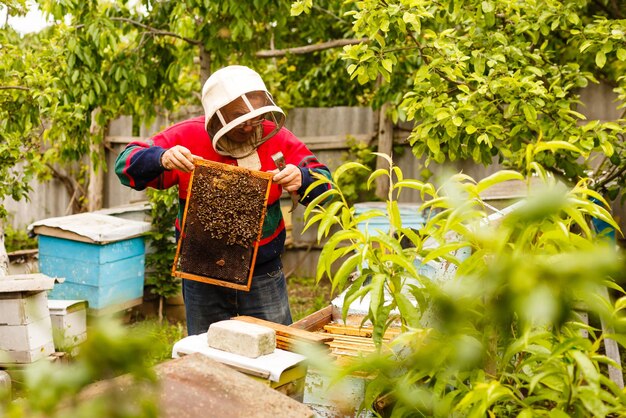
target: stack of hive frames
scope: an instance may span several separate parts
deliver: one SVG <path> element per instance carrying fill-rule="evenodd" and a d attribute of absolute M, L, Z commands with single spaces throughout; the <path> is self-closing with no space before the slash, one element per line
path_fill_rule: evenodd
<path fill-rule="evenodd" d="M 250 286 L 270 190 L 272 174 L 204 160 L 196 160 L 195 167 L 190 180 L 187 200 L 184 212 L 182 229 L 174 262 L 173 275 L 180 277 L 247 291 Z"/>

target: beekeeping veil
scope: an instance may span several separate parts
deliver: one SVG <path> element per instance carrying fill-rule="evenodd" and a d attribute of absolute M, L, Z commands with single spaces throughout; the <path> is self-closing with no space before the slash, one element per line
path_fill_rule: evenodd
<path fill-rule="evenodd" d="M 205 114 L 205 128 L 211 137 L 214 149 L 221 155 L 230 156 L 238 159 L 243 158 L 253 153 L 257 147 L 277 133 L 284 123 L 285 115 L 281 108 L 275 104 L 260 75 L 248 67 L 235 65 L 222 68 L 211 75 L 204 85 L 202 91 L 202 102 Z M 250 135 L 244 140 L 232 140 L 244 124 L 252 128 Z M 229 138 L 229 131 L 233 138 Z"/>

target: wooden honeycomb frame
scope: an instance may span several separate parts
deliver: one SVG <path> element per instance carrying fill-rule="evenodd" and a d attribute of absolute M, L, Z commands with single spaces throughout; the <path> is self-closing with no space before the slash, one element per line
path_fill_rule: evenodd
<path fill-rule="evenodd" d="M 183 220 L 172 272 L 174 276 L 246 291 L 250 288 L 272 181 L 273 174 L 205 160 L 196 160 L 189 185 Z"/>

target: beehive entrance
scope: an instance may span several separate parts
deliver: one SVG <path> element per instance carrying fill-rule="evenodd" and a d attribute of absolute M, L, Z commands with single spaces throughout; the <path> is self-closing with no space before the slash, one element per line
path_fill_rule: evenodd
<path fill-rule="evenodd" d="M 174 276 L 202 281 L 245 290 L 249 289 L 255 259 L 266 209 L 272 174 L 206 161 L 198 161 L 190 182 L 187 204 L 185 210 L 182 230 L 174 266 Z"/>

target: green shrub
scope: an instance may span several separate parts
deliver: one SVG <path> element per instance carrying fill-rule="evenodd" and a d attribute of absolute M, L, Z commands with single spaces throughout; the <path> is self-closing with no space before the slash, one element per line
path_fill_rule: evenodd
<path fill-rule="evenodd" d="M 150 250 L 146 255 L 146 285 L 150 286 L 151 292 L 159 296 L 159 318 L 163 318 L 163 299 L 169 297 L 177 295 L 180 291 L 180 279 L 173 277 L 171 273 L 176 251 L 174 223 L 179 210 L 177 186 L 164 190 L 149 189 L 147 193 L 151 204 L 151 229 L 147 236 L 147 244 Z"/>
<path fill-rule="evenodd" d="M 5 224 L 5 244 L 7 252 L 10 253 L 16 251 L 28 249 L 37 249 L 37 239 L 33 237 L 29 237 L 26 231 L 22 229 L 17 230 L 12 228 L 10 224 Z"/>
<path fill-rule="evenodd" d="M 358 370 L 372 376 L 366 387 L 364 407 L 373 410 L 379 405 L 387 405 L 382 412 L 393 417 L 416 416 L 524 417 L 545 416 L 623 416 L 626 412 L 626 394 L 606 376 L 606 367 L 615 363 L 603 354 L 602 341 L 609 337 L 626 343 L 624 320 L 620 312 L 626 305 L 624 296 L 614 304 L 605 296 L 606 286 L 623 296 L 623 290 L 614 282 L 624 268 L 614 244 L 596 237 L 587 222 L 593 216 L 619 229 L 607 211 L 608 204 L 583 181 L 570 190 L 546 177 L 537 164 L 531 168 L 546 180 L 545 190 L 527 199 L 498 222 L 488 222 L 486 208 L 479 194 L 502 181 L 524 179 L 519 173 L 504 170 L 478 182 L 460 173 L 440 187 L 404 177 L 389 159 L 390 169 L 374 172 L 366 184 L 374 184 L 376 176 L 387 175 L 393 181 L 386 211 L 372 210 L 355 216 L 355 209 L 348 204 L 339 187 L 325 193 L 318 201 L 333 195 L 336 201 L 322 208 L 314 202 L 305 210 L 306 229 L 317 224 L 319 239 L 333 231 L 321 253 L 316 278 L 330 277 L 334 289 L 346 291 L 343 313 L 345 319 L 350 303 L 369 296 L 368 320 L 374 325 L 374 339 L 380 351 L 340 371 L 339 378 Z M 419 232 L 403 227 L 397 202 L 398 193 L 407 187 L 421 191 L 423 213 L 430 213 Z M 581 323 L 576 308 L 582 308 L 616 327 L 616 334 L 610 335 Z M 374 218 L 386 218 L 391 231 L 362 231 L 356 226 Z M 381 336 L 392 323 L 399 323 L 404 332 L 384 350 Z M 429 277 L 420 267 L 428 263 L 437 263 L 455 274 Z M 366 168 L 358 163 L 346 163 L 334 172 L 334 186 L 347 171 Z M 459 249 L 472 249 L 467 257 L 457 258 Z M 412 245 L 400 245 L 408 240 Z"/>

